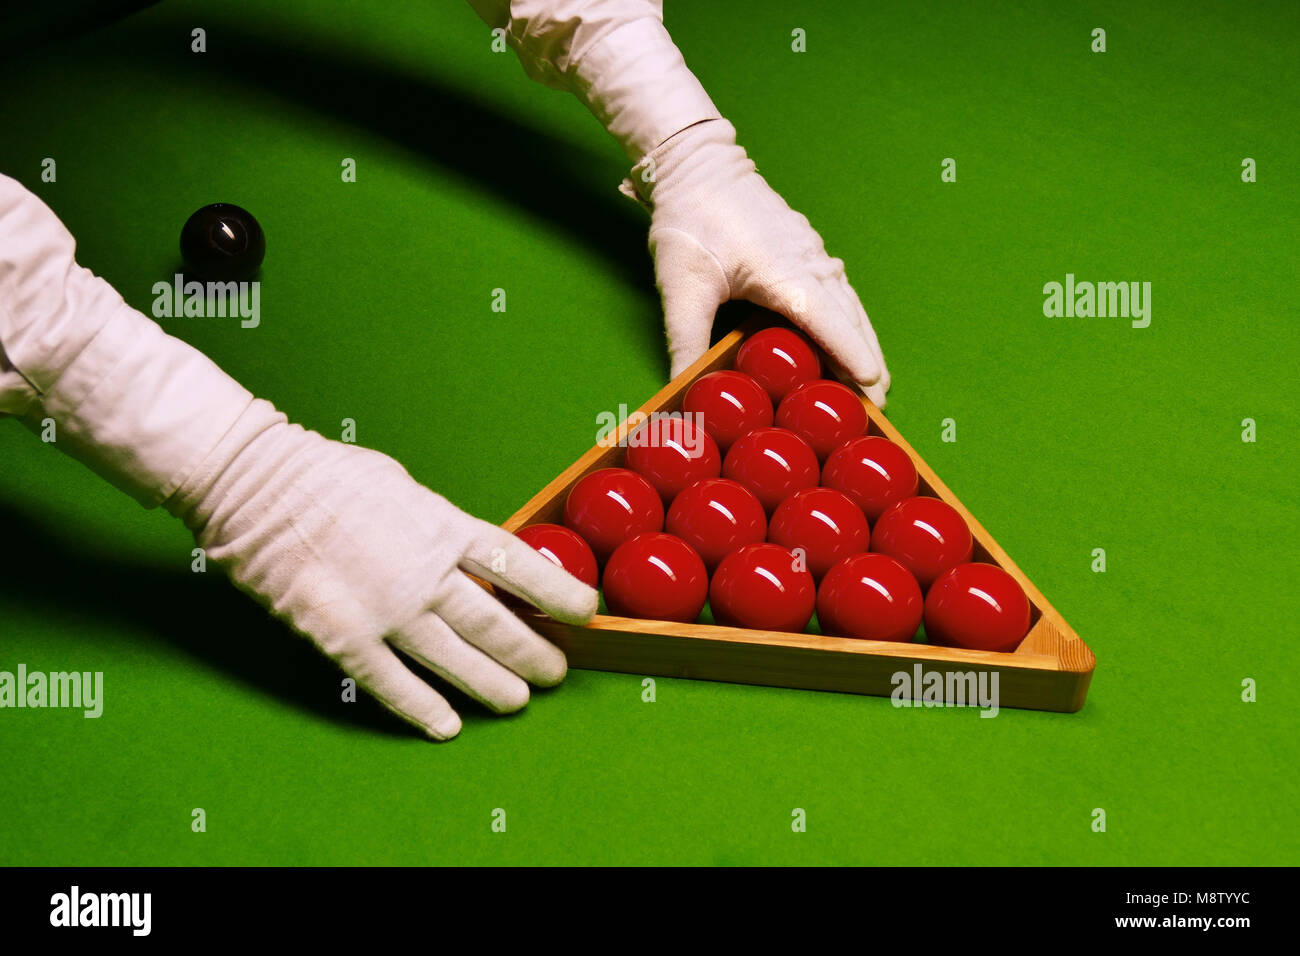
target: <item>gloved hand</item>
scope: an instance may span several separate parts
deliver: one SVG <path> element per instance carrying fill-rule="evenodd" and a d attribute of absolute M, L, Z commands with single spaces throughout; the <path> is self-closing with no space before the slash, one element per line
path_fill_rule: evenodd
<path fill-rule="evenodd" d="M 396 461 L 378 452 L 337 442 L 289 423 L 268 402 L 254 401 L 206 462 L 164 505 L 184 520 L 211 557 L 229 568 L 233 580 L 311 640 L 389 709 L 438 740 L 456 736 L 462 724 L 448 702 L 400 660 L 394 647 L 497 712 L 517 711 L 529 701 L 528 681 L 543 687 L 559 683 L 567 672 L 564 656 L 463 572 L 470 572 L 525 599 L 559 620 L 584 624 L 596 611 L 597 593 L 503 529 L 466 514 L 413 480 Z"/>
<path fill-rule="evenodd" d="M 733 126 L 722 118 L 693 124 L 667 140 L 638 163 L 623 188 L 651 208 L 650 246 L 662 299 L 673 376 L 679 373 L 708 349 L 714 315 L 721 304 L 732 299 L 747 300 L 785 316 L 815 339 L 877 406 L 883 407 L 890 380 L 878 339 L 857 296 L 846 277 L 842 260 L 827 255 L 823 242 L 806 217 L 790 208 L 760 175 L 736 140 Z"/>
<path fill-rule="evenodd" d="M 149 508 L 161 504 L 186 522 L 213 559 L 229 567 L 234 581 L 318 645 L 388 708 L 437 739 L 455 736 L 461 723 L 446 701 L 399 660 L 394 647 L 499 712 L 519 709 L 528 701 L 527 681 L 546 686 L 562 680 L 566 667 L 563 655 L 472 581 L 466 571 L 509 589 L 558 619 L 581 624 L 595 613 L 597 593 L 503 530 L 465 514 L 414 481 L 396 462 L 381 453 L 332 441 L 292 424 L 194 349 L 127 305 L 112 286 L 75 262 L 73 238 L 45 204 L 13 180 L 0 175 L 0 412 L 16 415 L 35 431 L 56 436 L 53 447 L 75 456 Z"/>
<path fill-rule="evenodd" d="M 652 208 L 650 243 L 663 302 L 673 376 L 707 350 L 716 307 L 731 299 L 745 299 L 784 315 L 811 335 L 881 408 L 891 382 L 875 332 L 845 275 L 842 261 L 828 257 L 820 236 L 769 187 L 736 142 L 734 130 L 717 109 L 663 26 L 661 0 L 578 0 L 559 4 L 550 0 L 470 0 L 486 22 L 505 32 L 530 76 L 549 85 L 570 90 L 593 113 L 636 165 L 622 190 Z"/>

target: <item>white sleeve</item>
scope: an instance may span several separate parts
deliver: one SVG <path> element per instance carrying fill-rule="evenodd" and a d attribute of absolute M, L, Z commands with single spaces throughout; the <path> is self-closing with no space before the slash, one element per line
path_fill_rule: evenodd
<path fill-rule="evenodd" d="M 111 287 L 96 287 L 92 277 L 74 262 L 75 241 L 45 204 L 14 180 L 0 174 L 0 412 L 17 415 L 24 414 L 55 379 L 92 340 L 122 301 Z"/>
<path fill-rule="evenodd" d="M 662 0 L 469 0 L 488 26 L 502 28 L 529 76 L 548 85 L 573 92 L 621 144 L 630 159 L 636 161 L 676 133 L 700 121 L 722 116 L 690 69 L 662 23 Z"/>
<path fill-rule="evenodd" d="M 0 174 L 0 412 L 24 417 L 30 424 L 50 417 L 56 424 L 56 447 L 73 455 L 146 505 L 155 505 L 170 495 L 230 428 L 254 397 L 197 350 L 164 332 L 153 320 L 130 307 L 112 286 L 75 261 L 75 240 L 53 212 L 38 198 L 16 181 Z"/>

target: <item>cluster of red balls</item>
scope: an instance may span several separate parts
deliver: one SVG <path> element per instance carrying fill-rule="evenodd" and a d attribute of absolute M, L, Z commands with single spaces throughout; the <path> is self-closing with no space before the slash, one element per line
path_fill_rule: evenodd
<path fill-rule="evenodd" d="M 593 587 L 600 581 L 609 611 L 622 616 L 686 622 L 696 621 L 707 599 L 719 624 L 776 631 L 804 631 L 815 609 L 823 633 L 870 640 L 912 641 L 923 619 L 932 643 L 999 651 L 1014 650 L 1030 626 L 1030 604 L 1017 582 L 998 566 L 973 561 L 973 537 L 959 512 L 938 498 L 918 495 L 918 472 L 904 449 L 883 437 L 866 435 L 866 409 L 852 389 L 822 377 L 822 363 L 813 344 L 792 329 L 770 328 L 750 336 L 738 351 L 735 369 L 707 373 L 692 384 L 684 396 L 681 416 L 653 417 L 628 436 L 625 468 L 604 468 L 584 476 L 571 490 L 564 507 L 564 525 L 540 524 L 521 529 L 518 536 Z"/>

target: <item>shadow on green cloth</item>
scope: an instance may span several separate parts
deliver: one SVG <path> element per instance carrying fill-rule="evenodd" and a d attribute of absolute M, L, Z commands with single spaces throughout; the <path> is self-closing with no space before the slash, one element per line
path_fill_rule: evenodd
<path fill-rule="evenodd" d="M 160 0 L 49 0 L 49 2 L 31 2 L 0 7 L 0 36 L 8 50 L 28 50 L 54 40 L 64 39 L 97 30 L 148 7 L 156 5 Z"/>
<path fill-rule="evenodd" d="M 206 17 L 207 53 L 190 53 L 189 24 L 154 16 L 113 25 L 104 36 L 84 36 L 72 41 L 82 67 L 98 59 L 156 75 L 160 82 L 208 85 L 221 92 L 237 84 L 381 136 L 484 192 L 569 235 L 646 299 L 652 321 L 639 323 L 637 346 L 663 355 L 668 369 L 653 269 L 646 242 L 649 219 L 646 211 L 620 194 L 608 173 L 619 148 L 610 140 L 608 153 L 598 154 L 522 121 L 492 101 L 476 97 L 448 79 L 385 61 L 381 50 L 350 46 L 346 43 L 255 32 L 239 23 Z M 72 7 L 102 9 L 100 18 L 85 17 L 76 32 L 109 23 L 108 9 L 140 9 L 149 4 L 79 3 Z M 501 56 L 500 68 L 517 71 L 520 84 L 530 83 L 512 57 Z M 439 24 L 436 4 L 428 10 L 428 26 L 431 31 Z M 430 47 L 431 62 L 436 62 L 437 49 Z"/>
<path fill-rule="evenodd" d="M 419 735 L 362 691 L 353 704 L 341 701 L 342 673 L 309 643 L 272 617 L 232 585 L 221 570 L 210 563 L 205 574 L 188 571 L 188 555 L 178 555 L 176 571 L 113 559 L 109 554 L 92 554 L 41 522 L 0 501 L 0 527 L 5 529 L 5 547 L 0 550 L 0 594 L 9 602 L 31 607 L 36 613 L 57 606 L 61 621 L 69 614 L 84 615 L 88 621 L 120 624 L 140 645 L 176 646 L 202 665 L 224 672 L 230 679 L 330 721 L 396 737 L 413 737 Z M 460 714 L 468 728 L 478 720 L 496 719 L 483 706 L 409 662 L 414 671 L 429 680 Z M 53 651 L 66 628 L 50 625 L 45 634 Z M 183 701 L 176 701 L 174 719 L 183 719 Z"/>

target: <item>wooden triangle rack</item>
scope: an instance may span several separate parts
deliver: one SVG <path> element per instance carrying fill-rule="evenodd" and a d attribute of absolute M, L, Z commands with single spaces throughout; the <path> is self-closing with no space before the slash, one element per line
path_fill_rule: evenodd
<path fill-rule="evenodd" d="M 974 536 L 974 560 L 997 564 L 1019 581 L 1031 604 L 1031 629 L 1015 652 L 989 652 L 911 643 L 868 641 L 806 633 L 785 633 L 598 615 L 586 626 L 565 625 L 536 612 L 523 611 L 530 624 L 564 651 L 572 667 L 627 673 L 890 696 L 895 692 L 899 672 L 947 675 L 998 673 L 999 705 L 1073 713 L 1083 707 L 1096 661 L 1091 650 L 871 401 L 865 398 L 869 434 L 886 437 L 906 450 L 918 470 L 921 494 L 940 498 L 960 511 Z M 654 412 L 679 412 L 685 391 L 697 378 L 714 370 L 731 367 L 744 337 L 769 322 L 752 321 L 728 334 L 624 422 L 607 445 L 592 447 L 503 524 L 511 533 L 536 522 L 562 523 L 563 502 L 576 482 L 592 470 L 624 466 L 624 440 L 630 430 Z"/>

